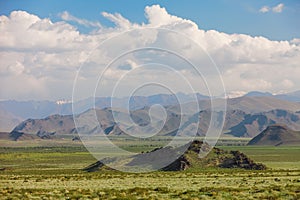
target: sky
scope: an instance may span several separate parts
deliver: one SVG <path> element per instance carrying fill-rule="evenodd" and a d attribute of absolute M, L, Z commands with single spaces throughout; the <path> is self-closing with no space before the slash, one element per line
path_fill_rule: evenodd
<path fill-rule="evenodd" d="M 8 16 L 13 10 L 23 10 L 43 18 L 50 18 L 53 22 L 60 21 L 59 13 L 67 11 L 76 17 L 92 21 L 98 21 L 105 26 L 111 26 L 115 25 L 100 14 L 104 11 L 110 13 L 119 13 L 132 22 L 138 23 L 147 22 L 144 13 L 144 7 L 157 4 L 167 9 L 169 13 L 185 19 L 189 19 L 196 23 L 201 29 L 208 30 L 216 30 L 228 33 L 239 33 L 248 34 L 254 36 L 263 36 L 273 40 L 290 40 L 296 37 L 300 37 L 300 23 L 299 19 L 300 9 L 300 2 L 297 0 L 287 0 L 283 1 L 265 0 L 262 1 L 258 0 L 205 0 L 201 1 L 197 0 L 189 0 L 185 1 L 177 0 L 168 1 L 164 0 L 157 1 L 149 0 L 145 1 L 137 0 L 126 0 L 122 1 L 110 0 L 92 0 L 87 3 L 83 1 L 66 0 L 62 1 L 58 0 L 44 0 L 46 1 L 33 0 L 25 1 L 13 0 L 8 1 L 0 0 L 0 14 Z M 280 12 L 274 12 L 273 9 L 280 4 L 284 4 L 282 10 L 279 9 Z M 80 30 L 85 32 L 89 30 L 79 26 Z M 259 10 L 265 6 L 265 13 Z"/>
<path fill-rule="evenodd" d="M 0 0 L 0 99 L 35 100 L 47 99 L 51 100 L 66 99 L 70 100 L 74 94 L 79 100 L 93 95 L 104 96 L 127 96 L 137 92 L 144 94 L 169 91 L 176 92 L 199 92 L 203 93 L 240 95 L 255 90 L 281 93 L 299 90 L 300 60 L 300 0 L 273 1 L 245 0 L 244 1 L 232 0 L 143 1 L 138 0 L 110 1 L 65 1 L 51 0 L 6 1 Z M 186 60 L 191 61 L 202 74 L 198 76 L 193 67 Z M 149 46 L 166 50 L 167 51 L 146 50 Z M 138 48 L 145 48 L 137 52 L 127 52 Z M 107 68 L 108 64 L 117 58 L 118 59 Z"/>

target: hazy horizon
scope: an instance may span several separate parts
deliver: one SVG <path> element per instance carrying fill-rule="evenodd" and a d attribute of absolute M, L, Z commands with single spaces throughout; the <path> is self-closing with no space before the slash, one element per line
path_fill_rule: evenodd
<path fill-rule="evenodd" d="M 198 93 L 190 93 L 178 92 L 174 94 L 168 93 L 153 93 L 146 95 L 148 94 L 141 94 L 135 95 L 131 97 L 148 97 L 158 95 L 176 95 L 174 96 L 181 95 L 192 95 L 197 94 L 213 98 L 225 98 L 223 97 L 230 98 L 235 98 L 242 97 L 250 93 L 256 93 L 256 92 L 264 94 L 277 95 L 282 95 L 289 94 L 297 92 L 300 92 L 300 90 L 296 90 L 296 91 L 287 92 L 277 93 L 273 93 L 266 91 L 251 91 L 247 92 L 239 91 L 232 91 L 228 93 L 225 94 L 227 95 L 222 94 L 218 96 L 209 96 L 209 94 L 205 94 L 197 92 Z M 59 105 L 61 101 L 62 103 L 62 104 L 66 102 L 67 103 L 72 103 L 72 99 L 68 99 L 63 98 L 59 99 L 21 99 L 23 100 L 15 99 L 0 99 L 0 101 L 44 101 L 57 102 Z M 107 96 L 98 96 L 92 97 L 92 96 L 81 99 L 82 100 L 88 99 L 91 98 L 115 98 L 120 99 L 130 97 L 132 96 L 126 96 L 127 95 L 123 96 L 117 96 L 113 97 Z"/>

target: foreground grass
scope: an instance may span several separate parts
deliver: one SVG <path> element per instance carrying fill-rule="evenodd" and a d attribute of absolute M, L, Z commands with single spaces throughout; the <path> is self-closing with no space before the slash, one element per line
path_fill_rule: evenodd
<path fill-rule="evenodd" d="M 221 171 L 203 172 L 199 173 L 179 172 L 140 174 L 128 174 L 112 172 L 85 174 L 73 171 L 69 174 L 65 172 L 55 174 L 51 172 L 47 175 L 21 175 L 9 176 L 1 175 L 1 182 L 0 193 L 3 198 L 12 198 L 19 199 L 21 196 L 29 199 L 35 198 L 72 199 L 88 198 L 103 199 L 169 199 L 173 198 L 182 199 L 212 198 L 229 199 L 253 199 L 258 198 L 279 199 L 277 198 L 290 199 L 299 199 L 300 178 L 298 172 L 290 172 L 290 173 L 274 171 L 275 172 L 255 172 L 237 171 L 231 172 Z"/>
<path fill-rule="evenodd" d="M 107 172 L 83 173 L 78 170 L 73 170 L 45 170 L 42 172 L 27 171 L 27 174 L 15 175 L 10 172 L 2 172 L 0 176 L 0 199 L 21 199 L 19 198 L 31 199 L 35 198 L 40 199 L 119 199 L 191 199 L 208 198 L 231 199 L 299 199 L 300 195 L 300 180 L 299 171 L 283 172 L 285 171 L 271 171 L 257 172 L 233 170 L 208 171 L 198 172 L 159 172 L 143 174 L 132 174 L 117 172 Z"/>
<path fill-rule="evenodd" d="M 70 146 L 53 146 L 43 147 L 36 145 L 24 147 L 0 147 L 0 192 L 0 199 L 300 199 L 300 147 L 251 147 L 239 146 L 221 147 L 230 150 L 239 150 L 245 153 L 255 160 L 267 164 L 267 166 L 272 168 L 265 171 L 250 171 L 234 169 L 206 169 L 195 171 L 188 170 L 184 172 L 158 172 L 139 174 L 135 174 L 112 171 L 88 173 L 79 170 L 96 161 L 81 145 Z M 136 146 L 130 145 L 126 148 L 136 151 L 142 149 L 146 149 L 150 146 Z"/>

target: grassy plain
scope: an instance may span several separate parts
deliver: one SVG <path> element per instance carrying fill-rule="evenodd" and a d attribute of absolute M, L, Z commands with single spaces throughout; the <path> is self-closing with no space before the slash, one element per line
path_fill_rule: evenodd
<path fill-rule="evenodd" d="M 276 147 L 243 146 L 243 141 L 228 139 L 224 139 L 219 148 L 231 150 L 240 150 L 256 161 L 266 164 L 270 169 L 263 171 L 251 171 L 236 169 L 217 169 L 189 170 L 182 172 L 157 172 L 137 174 L 112 171 L 102 171 L 91 173 L 83 172 L 81 169 L 94 162 L 95 158 L 78 142 L 58 141 L 47 142 L 43 141 L 22 141 L 14 142 L 0 141 L 0 199 L 117 199 L 300 199 L 300 146 Z M 152 149 L 162 144 L 162 140 L 137 142 L 116 140 L 119 145 L 128 150 L 136 152 Z"/>

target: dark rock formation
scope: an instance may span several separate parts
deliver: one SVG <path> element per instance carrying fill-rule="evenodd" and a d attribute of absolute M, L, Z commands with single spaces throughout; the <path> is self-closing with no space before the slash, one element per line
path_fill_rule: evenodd
<path fill-rule="evenodd" d="M 230 151 L 230 154 L 234 157 L 226 157 L 219 166 L 223 168 L 241 168 L 251 170 L 265 170 L 266 168 L 266 166 L 260 163 L 256 163 L 245 155 L 245 154 L 238 151 Z"/>
<path fill-rule="evenodd" d="M 182 171 L 188 169 L 190 167 L 190 163 L 186 157 L 184 156 L 182 156 L 180 157 L 172 163 L 169 165 L 161 169 L 163 171 Z"/>
<path fill-rule="evenodd" d="M 145 166 L 154 166 L 154 168 L 158 166 L 162 166 L 160 170 L 163 171 L 182 171 L 192 168 L 200 170 L 207 168 L 238 168 L 250 170 L 262 170 L 266 169 L 266 166 L 262 164 L 256 163 L 244 154 L 238 151 L 228 151 L 217 148 L 212 148 L 207 144 L 200 141 L 196 140 L 188 144 L 175 148 L 171 147 L 157 148 L 152 151 L 132 156 L 126 158 L 130 161 L 126 162 L 121 162 L 124 166 L 128 167 Z M 112 166 L 116 163 L 120 161 L 126 161 L 121 158 L 105 158 L 87 167 L 82 170 L 89 172 L 97 171 L 99 169 L 111 169 L 105 166 L 106 163 Z M 202 158 L 199 157 L 199 153 L 204 151 L 209 152 L 207 155 Z M 178 152 L 185 152 L 181 155 L 178 155 Z M 165 166 L 164 163 L 168 163 Z"/>

